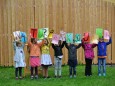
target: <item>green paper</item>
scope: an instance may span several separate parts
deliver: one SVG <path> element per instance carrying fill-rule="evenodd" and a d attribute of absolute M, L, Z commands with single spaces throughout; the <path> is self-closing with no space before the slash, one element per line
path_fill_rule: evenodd
<path fill-rule="evenodd" d="M 76 34 L 75 37 L 75 43 L 81 43 L 81 34 Z"/>
<path fill-rule="evenodd" d="M 38 29 L 38 39 L 44 39 L 44 31 L 41 27 L 41 29 Z"/>
<path fill-rule="evenodd" d="M 66 36 L 66 42 L 69 43 L 73 43 L 73 33 L 67 33 Z"/>
<path fill-rule="evenodd" d="M 100 37 L 98 38 L 102 38 L 103 34 L 103 29 L 101 28 L 96 28 L 96 34 Z"/>

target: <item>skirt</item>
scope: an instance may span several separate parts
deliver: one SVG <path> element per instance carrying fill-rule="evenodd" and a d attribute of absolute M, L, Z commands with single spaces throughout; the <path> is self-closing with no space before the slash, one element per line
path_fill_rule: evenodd
<path fill-rule="evenodd" d="M 32 67 L 41 66 L 41 61 L 39 57 L 37 56 L 30 56 L 30 66 Z"/>
<path fill-rule="evenodd" d="M 72 67 L 76 67 L 77 65 L 77 59 L 72 59 L 74 60 L 68 59 L 68 65 Z"/>
<path fill-rule="evenodd" d="M 41 57 L 41 65 L 44 66 L 51 66 L 52 65 L 51 56 L 48 54 L 42 54 Z"/>

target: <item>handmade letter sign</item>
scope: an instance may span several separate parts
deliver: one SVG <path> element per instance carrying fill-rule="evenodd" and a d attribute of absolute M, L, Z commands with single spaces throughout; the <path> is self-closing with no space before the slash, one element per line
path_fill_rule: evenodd
<path fill-rule="evenodd" d="M 50 30 L 50 32 L 48 36 L 48 38 L 52 38 L 53 36 L 53 34 L 54 30 Z"/>
<path fill-rule="evenodd" d="M 104 39 L 105 39 L 109 40 L 110 36 L 109 38 L 109 31 L 108 30 L 104 30 Z"/>
<path fill-rule="evenodd" d="M 38 29 L 38 39 L 44 39 L 44 30 L 42 29 Z"/>
<path fill-rule="evenodd" d="M 21 40 L 21 42 L 26 43 L 27 41 L 27 36 L 25 32 L 20 32 Z"/>
<path fill-rule="evenodd" d="M 90 36 L 88 32 L 84 33 L 84 36 L 83 41 L 86 42 L 90 42 Z"/>
<path fill-rule="evenodd" d="M 101 28 L 97 28 L 96 30 L 96 34 L 100 37 L 98 38 L 102 38 L 103 34 L 103 29 Z"/>
<path fill-rule="evenodd" d="M 53 34 L 52 43 L 54 44 L 58 44 L 58 42 L 60 38 L 60 36 L 56 34 Z"/>
<path fill-rule="evenodd" d="M 99 36 L 95 34 L 91 36 L 91 43 L 98 44 L 98 42 Z"/>
<path fill-rule="evenodd" d="M 49 33 L 49 29 L 47 28 L 43 28 L 44 36 L 46 39 L 48 37 Z"/>
<path fill-rule="evenodd" d="M 15 31 L 14 33 L 13 31 L 14 38 L 17 38 L 14 40 L 19 41 L 20 39 L 20 31 Z"/>
<path fill-rule="evenodd" d="M 37 38 L 37 34 L 38 30 L 36 28 L 32 28 L 30 32 L 30 33 L 32 37 L 33 38 Z"/>
<path fill-rule="evenodd" d="M 65 41 L 66 32 L 62 31 L 60 31 L 60 40 Z"/>
<path fill-rule="evenodd" d="M 66 42 L 69 43 L 73 43 L 73 33 L 67 33 L 66 36 Z"/>
<path fill-rule="evenodd" d="M 81 34 L 76 34 L 75 37 L 75 43 L 81 43 Z"/>

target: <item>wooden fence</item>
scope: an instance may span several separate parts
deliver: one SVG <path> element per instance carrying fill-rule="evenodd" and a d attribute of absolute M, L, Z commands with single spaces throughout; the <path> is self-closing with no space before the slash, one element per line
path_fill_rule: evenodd
<path fill-rule="evenodd" d="M 101 27 L 108 30 L 112 33 L 112 45 L 109 45 L 108 48 L 108 54 L 107 63 L 115 63 L 115 52 L 114 54 L 115 48 L 115 4 L 101 0 L 0 0 L 0 66 L 12 66 L 13 64 L 13 54 L 14 56 L 12 44 L 13 38 L 12 32 L 17 30 L 24 31 L 29 34 L 30 28 L 38 28 L 47 27 L 50 29 L 54 29 L 55 33 L 60 33 L 58 32 L 62 29 L 67 32 L 79 33 L 83 34 L 85 32 L 90 32 L 93 34 L 94 34 L 97 27 Z M 84 64 L 84 52 L 82 48 L 81 47 L 78 51 L 78 62 L 82 64 Z M 64 53 L 63 64 L 67 64 L 68 57 L 67 54 L 67 50 L 65 47 L 63 50 Z M 95 65 L 97 62 L 97 50 L 95 47 L 95 58 L 93 62 Z M 52 61 L 54 60 L 53 57 L 53 50 L 51 47 L 51 51 Z M 26 49 L 25 47 L 26 59 L 28 59 L 28 57 L 29 57 Z"/>

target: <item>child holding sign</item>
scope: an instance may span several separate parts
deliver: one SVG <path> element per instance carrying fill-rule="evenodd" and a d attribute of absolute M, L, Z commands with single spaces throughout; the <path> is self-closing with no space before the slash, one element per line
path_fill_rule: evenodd
<path fill-rule="evenodd" d="M 15 67 L 15 71 L 16 81 L 18 78 L 18 71 L 19 73 L 19 78 L 22 79 L 22 67 L 25 67 L 26 66 L 25 61 L 24 49 L 23 51 L 24 47 L 25 44 L 18 41 L 14 41 L 13 44 L 15 53 L 14 57 Z"/>
<path fill-rule="evenodd" d="M 102 37 L 103 38 L 99 38 L 98 49 L 98 75 L 101 76 L 102 75 L 101 71 L 102 73 L 101 68 L 101 64 L 103 68 L 103 76 L 106 76 L 106 62 L 107 52 L 106 54 L 107 50 L 107 45 L 108 45 L 112 43 L 111 37 L 110 36 L 109 42 L 104 42 L 104 38 Z"/>
<path fill-rule="evenodd" d="M 49 44 L 48 39 L 45 39 L 44 42 L 45 42 L 41 49 L 42 51 L 41 60 L 41 64 L 43 68 L 43 77 L 45 78 L 49 78 L 48 73 L 48 66 L 51 66 L 52 64 L 50 53 L 50 42 Z"/>
<path fill-rule="evenodd" d="M 65 45 L 68 50 L 68 60 L 69 70 L 70 78 L 72 78 L 72 72 L 75 79 L 76 76 L 76 72 L 77 60 L 77 54 L 76 50 L 81 47 L 81 44 L 77 45 L 79 46 L 73 44 L 69 44 L 65 43 Z"/>
<path fill-rule="evenodd" d="M 52 44 L 52 48 L 54 49 L 54 55 L 55 59 L 54 57 L 55 70 L 55 76 L 57 79 L 58 75 L 60 79 L 61 77 L 61 70 L 62 60 L 63 54 L 62 49 L 64 46 L 65 42 L 61 43 L 60 39 L 58 43 L 59 44 Z"/>
<path fill-rule="evenodd" d="M 39 43 L 37 43 L 37 39 L 35 38 L 29 38 L 28 45 L 30 48 L 30 58 L 31 72 L 31 79 L 34 79 L 34 73 L 33 72 L 35 68 L 35 78 L 38 79 L 38 66 L 42 65 L 41 64 L 40 56 L 41 52 L 40 54 L 40 48 L 44 43 L 44 41 L 43 41 Z"/>
<path fill-rule="evenodd" d="M 96 44 L 92 44 L 88 41 L 90 40 L 85 40 L 90 38 L 86 38 L 89 37 L 89 33 L 88 36 L 84 36 L 82 42 L 82 46 L 84 50 L 85 56 L 85 60 L 86 64 L 85 69 L 85 76 L 91 76 L 92 74 L 92 61 L 94 57 L 94 52 L 93 48 L 97 47 L 96 46 Z"/>

